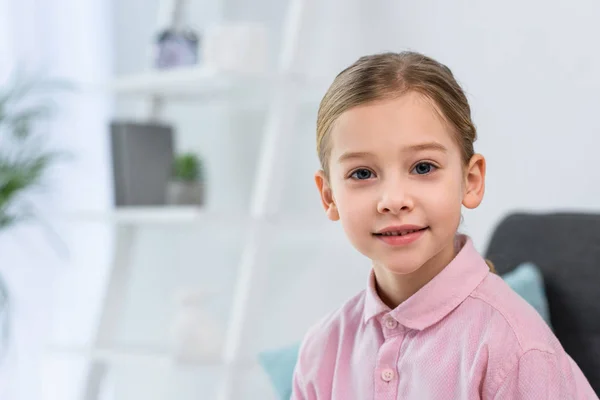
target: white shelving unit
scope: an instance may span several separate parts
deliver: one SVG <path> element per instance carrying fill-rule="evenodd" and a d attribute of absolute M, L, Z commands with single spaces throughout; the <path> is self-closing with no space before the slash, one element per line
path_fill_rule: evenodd
<path fill-rule="evenodd" d="M 290 84 L 303 89 L 297 93 L 297 100 L 299 104 L 314 103 L 326 89 L 326 83 L 318 79 L 309 79 L 301 74 L 291 73 L 282 80 L 280 76 L 252 74 L 222 70 L 208 66 L 195 66 L 191 67 L 180 67 L 162 71 L 148 71 L 137 74 L 122 76 L 115 79 L 96 89 L 110 91 L 116 95 L 127 97 L 159 98 L 163 100 L 192 100 L 196 101 L 207 100 L 213 101 L 231 98 L 238 95 L 238 99 L 248 98 L 249 102 L 265 106 L 276 90 L 282 83 Z"/>
<path fill-rule="evenodd" d="M 203 209 L 196 207 L 138 207 L 124 208 L 108 211 L 94 211 L 84 210 L 76 212 L 67 217 L 81 223 L 108 223 L 116 225 L 155 225 L 159 224 L 168 225 L 193 224 L 203 222 L 207 220 L 223 220 L 231 217 L 224 214 L 221 215 L 209 212 Z"/>
<path fill-rule="evenodd" d="M 325 217 L 317 218 L 312 215 L 304 215 L 300 213 L 295 215 L 288 215 L 274 214 L 258 218 L 248 214 L 222 213 L 209 211 L 202 208 L 190 206 L 160 206 L 156 207 L 127 207 L 106 211 L 82 210 L 69 214 L 63 218 L 77 224 L 87 223 L 108 224 L 115 226 L 130 226 L 137 227 L 162 225 L 178 227 L 188 225 L 220 223 L 225 226 L 232 225 L 240 228 L 249 226 L 253 224 L 260 224 L 277 228 L 285 228 L 294 227 L 295 232 L 314 232 L 333 227 Z"/>
<path fill-rule="evenodd" d="M 108 88 L 116 94 L 126 96 L 139 96 L 169 98 L 179 97 L 200 99 L 207 98 L 222 97 L 242 89 L 253 90 L 268 83 L 267 77 L 232 72 L 220 71 L 215 67 L 195 66 L 193 67 L 182 67 L 161 71 L 150 71 L 135 75 L 119 77 L 108 84 Z"/>
<path fill-rule="evenodd" d="M 207 358 L 197 362 L 180 362 L 174 359 L 172 355 L 167 349 L 153 348 L 135 348 L 127 347 L 95 348 L 80 346 L 60 346 L 56 345 L 51 347 L 47 350 L 50 354 L 54 353 L 62 355 L 68 355 L 82 357 L 89 361 L 106 363 L 113 365 L 133 365 L 137 366 L 141 365 L 157 367 L 184 368 L 223 366 L 222 359 L 217 357 Z M 241 360 L 240 365 L 244 369 L 252 368 L 255 363 L 251 360 Z"/>
<path fill-rule="evenodd" d="M 56 346 L 50 351 L 83 356 L 91 362 L 82 400 L 98 400 L 110 363 L 151 363 L 164 366 L 176 366 L 167 351 L 159 349 L 112 348 L 110 344 L 115 334 L 120 310 L 129 284 L 132 250 L 141 227 L 148 225 L 174 226 L 199 223 L 209 220 L 243 222 L 248 223 L 245 243 L 239 263 L 232 308 L 225 339 L 223 357 L 208 360 L 202 365 L 218 365 L 225 367 L 218 391 L 218 400 L 231 400 L 236 398 L 235 376 L 240 371 L 253 363 L 240 357 L 240 350 L 244 347 L 247 324 L 260 302 L 262 275 L 266 256 L 265 245 L 270 234 L 275 236 L 277 224 L 292 222 L 273 214 L 282 191 L 283 163 L 286 158 L 287 142 L 295 127 L 296 108 L 309 88 L 309 98 L 315 100 L 307 82 L 293 72 L 302 21 L 304 0 L 289 0 L 278 64 L 269 77 L 221 71 L 213 67 L 200 66 L 162 71 L 151 71 L 129 76 L 119 77 L 106 86 L 114 95 L 143 97 L 153 101 L 154 105 L 150 118 L 158 119 L 161 107 L 165 101 L 190 98 L 198 100 L 226 97 L 237 92 L 251 93 L 256 97 L 265 96 L 267 116 L 251 201 L 250 214 L 242 216 L 213 214 L 194 207 L 149 207 L 120 209 L 107 212 L 78 212 L 73 216 L 77 221 L 108 223 L 114 225 L 116 238 L 113 259 L 101 312 L 93 342 L 89 347 L 81 348 Z M 298 216 L 292 220 L 299 227 L 308 227 L 311 220 Z M 172 0 L 178 8 L 182 0 Z"/>

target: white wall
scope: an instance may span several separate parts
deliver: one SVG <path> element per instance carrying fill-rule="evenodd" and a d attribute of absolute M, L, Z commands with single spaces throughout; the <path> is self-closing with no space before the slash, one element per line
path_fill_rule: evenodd
<path fill-rule="evenodd" d="M 479 250 L 484 250 L 495 223 L 511 210 L 550 211 L 568 209 L 600 210 L 600 170 L 596 167 L 592 151 L 600 145 L 595 112 L 599 105 L 600 55 L 595 48 L 595 38 L 600 37 L 600 26 L 596 22 L 600 7 L 596 1 L 578 0 L 567 5 L 539 1 L 490 3 L 477 1 L 359 2 L 335 1 L 324 4 L 316 2 L 305 9 L 309 20 L 297 69 L 327 79 L 362 54 L 388 50 L 416 49 L 439 59 L 450 67 L 468 92 L 480 137 L 475 148 L 488 159 L 487 193 L 483 205 L 475 211 L 466 211 L 463 230 L 472 235 Z M 274 242 L 263 319 L 249 329 L 248 353 L 296 340 L 315 319 L 364 286 L 369 264 L 346 244 L 331 244 L 343 238 L 338 226 L 325 231 L 327 239 L 302 240 L 282 232 Z M 143 323 L 123 325 L 123 341 L 157 344 L 164 343 L 173 290 L 186 281 L 209 285 L 225 285 L 224 294 L 229 294 L 240 236 L 235 227 L 223 227 L 216 233 L 205 226 L 195 231 L 183 230 L 166 239 L 163 231 L 148 231 L 139 250 L 142 256 L 135 266 L 139 279 L 126 310 L 127 316 L 147 315 Z M 230 114 L 232 110 L 192 104 L 169 107 L 166 116 L 180 128 L 179 148 L 199 150 L 207 159 L 210 209 L 242 213 L 247 205 L 261 130 L 262 116 L 252 112 Z M 289 171 L 282 206 L 289 213 L 300 212 L 322 216 L 311 177 L 317 165 L 314 153 L 315 104 L 304 109 L 292 144 L 295 151 L 288 159 Z M 155 2 L 127 1 L 115 2 L 116 21 L 115 30 L 116 72 L 123 73 L 144 69 L 148 61 L 144 47 L 153 31 Z M 258 0 L 250 2 L 230 0 L 223 10 L 231 18 L 260 20 L 272 28 L 275 49 L 284 9 L 279 0 Z M 192 15 L 199 17 L 198 29 L 220 12 L 212 6 L 198 8 Z M 117 110 L 120 115 L 139 114 L 142 105 L 122 102 Z M 225 321 L 228 299 L 217 299 L 216 314 Z M 253 383 L 256 391 L 267 390 L 264 376 L 257 372 Z M 247 389 L 248 398 L 267 398 L 267 393 L 259 396 Z M 144 314 L 143 307 L 151 308 L 156 314 Z"/>

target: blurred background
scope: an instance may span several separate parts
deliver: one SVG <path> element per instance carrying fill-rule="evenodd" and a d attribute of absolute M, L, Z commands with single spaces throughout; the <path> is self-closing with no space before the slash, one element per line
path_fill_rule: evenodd
<path fill-rule="evenodd" d="M 479 135 L 475 150 L 488 157 L 487 197 L 478 209 L 465 212 L 462 230 L 472 236 L 478 249 L 484 251 L 496 224 L 510 212 L 600 211 L 600 169 L 597 165 L 600 54 L 598 50 L 600 3 L 594 0 L 485 2 L 470 0 L 439 1 L 157 0 L 1 0 L 0 5 L 0 184 L 3 192 L 0 201 L 0 277 L 3 284 L 3 357 L 0 366 L 0 398 L 13 400 L 128 399 L 276 399 L 276 391 L 259 360 L 262 353 L 296 344 L 312 324 L 365 286 L 370 264 L 346 242 L 340 227 L 325 220 L 312 179 L 318 164 L 315 147 L 317 105 L 335 74 L 362 55 L 383 51 L 417 50 L 448 64 L 468 94 Z"/>

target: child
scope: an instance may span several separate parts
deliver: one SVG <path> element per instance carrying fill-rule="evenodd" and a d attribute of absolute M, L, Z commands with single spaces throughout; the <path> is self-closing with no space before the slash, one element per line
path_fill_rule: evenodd
<path fill-rule="evenodd" d="M 535 310 L 508 287 L 499 276 L 493 274 L 468 237 L 456 233 L 461 219 L 461 205 L 471 209 L 479 206 L 484 194 L 486 165 L 484 157 L 473 152 L 476 133 L 466 96 L 447 67 L 416 52 L 381 54 L 363 57 L 338 75 L 320 103 L 317 122 L 317 147 L 322 169 L 314 176 L 328 219 L 340 222 L 353 246 L 373 262 L 368 287 L 311 330 L 304 339 L 294 375 L 292 399 L 380 400 L 405 399 L 597 399 L 585 377 Z"/>

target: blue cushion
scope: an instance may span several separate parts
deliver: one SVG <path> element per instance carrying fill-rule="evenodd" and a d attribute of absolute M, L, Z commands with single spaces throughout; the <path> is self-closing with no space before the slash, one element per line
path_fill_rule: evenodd
<path fill-rule="evenodd" d="M 543 278 L 537 266 L 531 263 L 523 263 L 518 266 L 512 271 L 507 273 L 502 276 L 505 282 L 518 294 L 532 306 L 535 308 L 548 325 L 550 325 L 550 316 L 548 307 L 547 298 L 545 294 Z"/>
<path fill-rule="evenodd" d="M 263 352 L 259 354 L 259 362 L 269 376 L 277 394 L 279 399 L 284 400 L 289 400 L 292 393 L 292 380 L 294 371 L 300 346 L 300 342 L 295 344 L 281 348 Z"/>
<path fill-rule="evenodd" d="M 283 348 L 266 351 L 259 355 L 259 361 L 271 380 L 280 400 L 289 400 L 292 392 L 292 385 L 293 373 L 297 360 L 300 343 L 297 343 Z M 544 289 L 543 278 L 538 268 L 533 263 L 524 263 L 502 277 L 507 284 L 537 310 L 545 321 L 550 324 L 549 311 Z"/>

